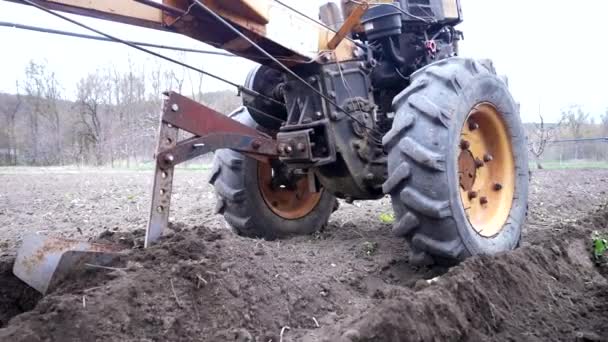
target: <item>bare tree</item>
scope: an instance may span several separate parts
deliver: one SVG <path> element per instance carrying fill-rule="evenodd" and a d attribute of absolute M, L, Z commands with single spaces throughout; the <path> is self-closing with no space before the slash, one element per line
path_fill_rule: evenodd
<path fill-rule="evenodd" d="M 226 90 L 204 93 L 203 76 L 187 73 L 186 69 L 170 69 L 161 63 L 140 65 L 131 62 L 124 71 L 111 66 L 85 76 L 78 82 L 74 101 L 61 99 L 61 90 L 56 77 L 45 62 L 30 61 L 25 71 L 25 76 L 19 85 L 19 96 L 0 96 L 0 131 L 2 147 L 9 146 L 10 163 L 14 164 L 19 152 L 19 161 L 31 165 L 53 165 L 75 162 L 99 165 L 106 163 L 125 162 L 127 167 L 152 157 L 162 99 L 162 91 L 171 90 L 188 93 L 196 100 L 224 113 L 228 113 L 241 103 L 234 92 Z"/>
<path fill-rule="evenodd" d="M 107 84 L 97 72 L 88 75 L 79 81 L 77 91 L 77 102 L 79 117 L 77 124 L 77 128 L 79 145 L 79 154 L 82 160 L 86 160 L 91 153 L 95 156 L 95 164 L 99 165 L 103 164 L 103 144 L 104 140 L 102 126 L 102 121 L 100 117 L 102 106 L 105 102 L 107 98 Z"/>
<path fill-rule="evenodd" d="M 530 134 L 528 143 L 529 147 L 529 151 L 534 155 L 536 164 L 538 169 L 543 169 L 543 167 L 540 160 L 548 144 L 552 142 L 556 137 L 558 133 L 563 120 L 564 119 L 560 120 L 557 124 L 551 125 L 544 122 L 543 116 L 539 112 L 539 117 L 540 121 L 538 124 L 534 124 L 535 126 L 534 130 Z"/>
<path fill-rule="evenodd" d="M 196 80 L 192 77 L 192 73 L 188 71 L 188 76 L 191 87 L 191 92 L 193 101 L 201 102 L 203 94 L 202 90 L 203 80 L 203 74 L 201 73 L 197 73 L 198 78 L 197 76 Z"/>
<path fill-rule="evenodd" d="M 127 167 L 130 167 L 132 161 L 137 163 L 139 154 L 142 148 L 137 134 L 142 131 L 146 125 L 142 117 L 144 117 L 146 100 L 146 78 L 143 70 L 137 70 L 133 63 L 129 63 L 129 70 L 124 74 L 114 69 L 111 86 L 115 88 L 113 102 L 113 111 L 118 120 L 115 128 L 114 143 L 116 150 L 120 152 L 120 157 L 126 161 Z"/>
<path fill-rule="evenodd" d="M 26 78 L 24 87 L 30 107 L 29 119 L 30 123 L 30 133 L 33 163 L 36 164 L 40 161 L 40 141 L 39 128 L 40 124 L 39 117 L 45 118 L 51 126 L 50 138 L 51 142 L 51 150 L 44 154 L 47 163 L 57 163 L 62 164 L 62 128 L 58 106 L 58 102 L 61 98 L 59 85 L 54 72 L 49 71 L 46 63 L 37 63 L 32 60 L 26 68 Z"/>
<path fill-rule="evenodd" d="M 20 83 L 16 82 L 16 94 L 14 97 L 12 96 L 0 105 L 0 110 L 6 118 L 7 122 L 6 128 L 5 128 L 8 139 L 8 144 L 7 165 L 17 165 L 17 142 L 15 128 L 16 121 L 16 117 L 20 110 L 22 106 L 22 98 L 20 94 L 19 84 Z"/>
<path fill-rule="evenodd" d="M 606 137 L 608 136 L 608 107 L 605 111 L 605 112 L 601 117 L 601 131 L 603 136 Z"/>
<path fill-rule="evenodd" d="M 576 139 L 582 138 L 584 134 L 583 130 L 584 126 L 588 123 L 590 114 L 583 111 L 580 105 L 575 105 L 570 107 L 566 110 L 562 112 L 562 120 L 565 126 L 568 130 L 572 137 Z"/>

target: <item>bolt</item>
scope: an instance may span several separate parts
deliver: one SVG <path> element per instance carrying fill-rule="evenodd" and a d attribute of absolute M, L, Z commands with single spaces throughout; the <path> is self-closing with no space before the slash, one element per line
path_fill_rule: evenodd
<path fill-rule="evenodd" d="M 261 146 L 261 145 L 260 141 L 256 140 L 254 140 L 251 144 L 252 148 L 256 150 L 260 148 Z"/>
<path fill-rule="evenodd" d="M 483 205 L 487 204 L 488 202 L 488 201 L 487 197 L 483 196 L 481 197 L 480 198 L 480 204 Z"/>
<path fill-rule="evenodd" d="M 292 146 L 290 145 L 286 145 L 285 148 L 285 153 L 287 154 L 291 154 L 293 150 Z"/>
<path fill-rule="evenodd" d="M 167 154 L 169 155 L 166 155 L 164 159 L 165 159 L 166 162 L 172 163 L 174 160 L 174 156 L 171 154 Z"/>
<path fill-rule="evenodd" d="M 486 162 L 489 162 L 493 160 L 493 156 L 491 154 L 487 153 L 483 156 L 483 160 Z"/>
<path fill-rule="evenodd" d="M 495 191 L 499 191 L 503 188 L 502 184 L 497 182 L 497 183 L 494 184 L 493 188 Z"/>
<path fill-rule="evenodd" d="M 373 180 L 374 178 L 374 174 L 372 173 L 368 173 L 367 175 L 366 173 L 365 179 L 369 181 Z"/>
<path fill-rule="evenodd" d="M 285 144 L 279 144 L 277 148 L 277 152 L 280 154 L 284 154 L 285 150 Z"/>
<path fill-rule="evenodd" d="M 174 113 L 175 112 L 179 111 L 179 107 L 178 104 L 175 103 L 171 105 L 171 109 Z"/>
<path fill-rule="evenodd" d="M 478 195 L 479 194 L 475 191 L 470 191 L 469 190 L 468 195 L 469 200 L 471 200 L 477 197 Z"/>
<path fill-rule="evenodd" d="M 477 130 L 475 129 L 479 128 L 479 125 L 478 124 L 472 121 L 470 121 L 468 126 L 470 131 Z"/>
<path fill-rule="evenodd" d="M 322 112 L 318 111 L 316 113 L 315 111 L 315 116 L 318 118 L 322 118 L 323 116 Z"/>
<path fill-rule="evenodd" d="M 300 152 L 304 152 L 306 148 L 307 147 L 303 144 L 305 143 L 299 143 L 296 145 L 296 149 Z"/>
<path fill-rule="evenodd" d="M 467 141 L 463 139 L 464 140 L 461 140 L 460 144 L 460 148 L 465 150 L 469 148 L 470 147 L 470 143 Z"/>
<path fill-rule="evenodd" d="M 484 164 L 484 162 L 478 158 L 475 158 L 475 167 L 478 168 L 482 167 Z"/>

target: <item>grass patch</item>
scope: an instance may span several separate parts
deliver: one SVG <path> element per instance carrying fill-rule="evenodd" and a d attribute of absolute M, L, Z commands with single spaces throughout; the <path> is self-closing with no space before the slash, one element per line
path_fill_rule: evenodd
<path fill-rule="evenodd" d="M 608 260 L 608 237 L 601 235 L 597 232 L 594 232 L 592 237 L 593 249 L 593 257 L 597 265 L 607 264 L 606 263 Z"/>
<path fill-rule="evenodd" d="M 540 162 L 544 169 L 552 170 L 569 169 L 608 169 L 608 161 L 598 161 L 576 160 L 571 161 L 552 161 Z M 530 163 L 530 169 L 537 169 L 535 163 Z"/>
<path fill-rule="evenodd" d="M 381 213 L 379 216 L 379 218 L 381 222 L 386 224 L 390 224 L 394 223 L 395 219 L 394 215 L 393 213 L 385 212 L 386 213 Z"/>

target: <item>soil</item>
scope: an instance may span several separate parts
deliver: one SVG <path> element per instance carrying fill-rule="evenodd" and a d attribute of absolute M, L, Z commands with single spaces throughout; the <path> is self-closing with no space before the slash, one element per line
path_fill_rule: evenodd
<path fill-rule="evenodd" d="M 390 211 L 390 199 L 341 205 L 323 232 L 274 242 L 237 237 L 228 229 L 220 216 L 213 215 L 213 193 L 204 171 L 178 171 L 172 208 L 172 225 L 158 245 L 142 250 L 151 172 L 119 172 L 92 170 L 0 173 L 0 226 L 0 341 L 437 341 L 608 341 L 608 270 L 595 265 L 590 256 L 590 238 L 593 231 L 608 234 L 608 211 L 607 202 L 608 170 L 540 171 L 533 173 L 529 215 L 521 249 L 499 255 L 474 257 L 453 268 L 417 268 L 408 263 L 406 243 L 390 235 L 390 226 L 381 222 L 378 215 Z M 106 270 L 94 269 L 67 280 L 42 298 L 10 273 L 16 247 L 24 233 L 33 232 L 122 244 L 128 254 Z"/>

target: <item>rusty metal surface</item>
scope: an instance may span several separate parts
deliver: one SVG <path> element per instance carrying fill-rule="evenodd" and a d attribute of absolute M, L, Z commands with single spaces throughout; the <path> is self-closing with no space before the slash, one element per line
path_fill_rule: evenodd
<path fill-rule="evenodd" d="M 333 50 L 337 48 L 342 41 L 356 26 L 360 24 L 361 17 L 362 17 L 369 7 L 368 1 L 362 1 L 361 3 L 357 3 L 355 7 L 350 14 L 338 31 L 331 39 L 327 44 L 328 49 Z"/>
<path fill-rule="evenodd" d="M 311 140 L 310 136 L 314 134 L 314 130 L 311 128 L 300 130 L 290 132 L 281 132 L 277 134 L 278 148 L 281 160 L 288 160 L 291 162 L 302 161 L 306 162 L 307 161 L 316 162 L 318 158 L 314 158 L 312 151 Z"/>
<path fill-rule="evenodd" d="M 118 255 L 119 248 L 115 246 L 98 244 L 75 240 L 49 237 L 38 234 L 31 234 L 24 237 L 22 244 L 18 251 L 13 269 L 13 273 L 20 279 L 35 289 L 44 294 L 63 278 L 69 274 L 83 268 L 85 264 L 102 265 L 109 263 Z"/>
<path fill-rule="evenodd" d="M 230 148 L 248 155 L 261 161 L 268 163 L 270 158 L 277 158 L 277 144 L 275 140 L 259 132 L 209 108 L 174 92 L 168 92 L 166 96 L 160 121 L 159 137 L 156 154 L 156 164 L 152 194 L 150 213 L 145 240 L 145 247 L 148 247 L 159 239 L 163 230 L 168 224 L 174 169 L 175 165 L 212 151 L 223 148 Z M 178 142 L 178 133 L 180 129 L 196 136 Z"/>
<path fill-rule="evenodd" d="M 169 167 L 186 161 L 221 148 L 229 148 L 246 154 L 254 158 L 263 162 L 268 162 L 268 156 L 276 156 L 277 152 L 277 145 L 275 141 L 271 139 L 245 135 L 225 133 L 211 133 L 204 136 L 186 140 L 177 144 L 176 146 L 159 153 L 158 160 L 161 166 L 165 167 Z"/>
<path fill-rule="evenodd" d="M 168 224 L 168 219 L 174 170 L 173 166 L 162 165 L 158 156 L 163 151 L 175 147 L 177 143 L 178 135 L 178 128 L 168 123 L 163 121 L 164 114 L 161 118 L 156 155 L 156 163 L 152 193 L 150 214 L 145 237 L 145 248 L 149 247 L 151 243 L 157 241 L 160 237 L 164 228 Z M 169 102 L 165 101 L 164 105 L 163 114 L 171 109 L 167 107 Z"/>
<path fill-rule="evenodd" d="M 168 105 L 163 112 L 163 121 L 177 127 L 185 130 L 199 136 L 203 136 L 212 133 L 220 132 L 233 133 L 237 133 L 252 136 L 262 136 L 258 131 L 253 128 L 244 125 L 232 119 L 190 99 L 174 92 L 169 92 L 167 102 Z"/>

